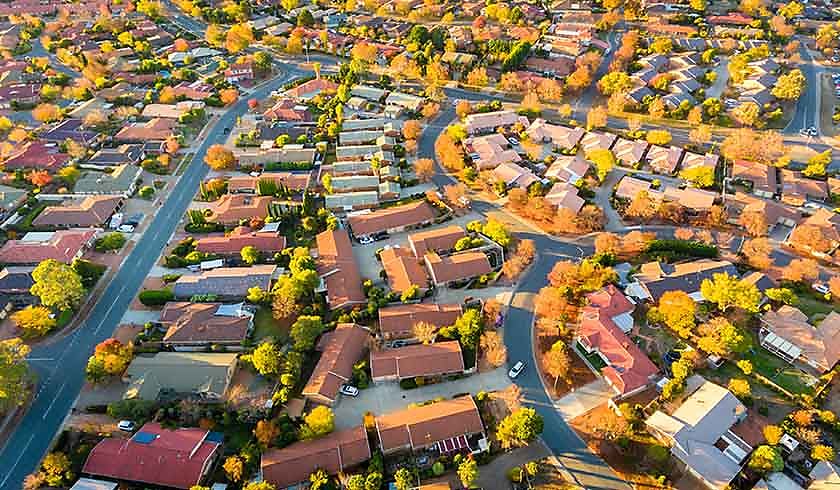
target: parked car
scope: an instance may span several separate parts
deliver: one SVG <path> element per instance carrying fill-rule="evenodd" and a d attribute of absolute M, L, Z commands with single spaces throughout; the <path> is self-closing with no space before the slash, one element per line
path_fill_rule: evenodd
<path fill-rule="evenodd" d="M 519 142 L 517 138 L 511 137 L 507 139 L 511 145 L 515 146 L 519 145 Z"/>
<path fill-rule="evenodd" d="M 118 227 L 118 231 L 124 233 L 133 233 L 135 229 L 135 226 L 130 224 L 123 224 Z"/>
<path fill-rule="evenodd" d="M 826 284 L 822 283 L 815 283 L 813 284 L 812 285 L 812 289 L 822 294 L 828 294 L 830 291 L 829 287 Z"/>
<path fill-rule="evenodd" d="M 358 396 L 359 392 L 358 388 L 345 384 L 341 386 L 340 391 L 343 395 L 354 397 Z"/>
<path fill-rule="evenodd" d="M 366 245 L 374 243 L 374 239 L 369 236 L 365 235 L 358 238 L 359 243 L 363 245 Z"/>
<path fill-rule="evenodd" d="M 136 425 L 135 422 L 128 420 L 121 420 L 118 424 L 117 426 L 119 430 L 126 432 L 132 432 L 136 429 Z"/>
<path fill-rule="evenodd" d="M 522 361 L 517 361 L 511 369 L 510 369 L 508 374 L 511 379 L 514 379 L 520 375 L 523 370 L 525 366 L 524 362 Z"/>

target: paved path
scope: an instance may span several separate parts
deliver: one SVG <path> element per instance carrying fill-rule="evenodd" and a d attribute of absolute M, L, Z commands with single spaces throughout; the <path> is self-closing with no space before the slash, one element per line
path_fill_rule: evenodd
<path fill-rule="evenodd" d="M 599 377 L 599 378 L 583 386 L 564 396 L 555 402 L 555 406 L 566 421 L 569 421 L 592 410 L 606 402 L 614 393 L 604 379 Z"/>

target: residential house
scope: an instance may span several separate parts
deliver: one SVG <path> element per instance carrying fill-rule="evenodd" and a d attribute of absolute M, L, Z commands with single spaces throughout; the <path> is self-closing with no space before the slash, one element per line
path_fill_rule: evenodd
<path fill-rule="evenodd" d="M 2 220 L 9 216 L 27 200 L 28 196 L 28 192 L 25 190 L 3 185 L 0 185 L 0 220 Z"/>
<path fill-rule="evenodd" d="M 176 298 L 188 299 L 194 296 L 202 296 L 209 295 L 214 296 L 222 300 L 227 299 L 236 300 L 244 298 L 248 295 L 248 290 L 253 287 L 258 287 L 263 290 L 269 290 L 271 282 L 275 277 L 277 267 L 273 265 L 255 265 L 250 267 L 225 267 L 204 271 L 197 275 L 182 276 L 174 283 L 173 293 Z"/>
<path fill-rule="evenodd" d="M 232 84 L 248 83 L 254 80 L 255 74 L 254 64 L 251 62 L 247 62 L 243 63 L 236 63 L 232 64 L 225 70 L 224 75 L 226 81 Z"/>
<path fill-rule="evenodd" d="M 324 196 L 325 202 L 325 208 L 338 211 L 356 211 L 373 208 L 379 204 L 380 198 L 380 192 L 378 190 L 350 192 L 333 194 L 328 194 Z"/>
<path fill-rule="evenodd" d="M 683 155 L 683 149 L 675 146 L 664 147 L 655 145 L 651 145 L 646 154 L 646 160 L 654 172 L 667 175 L 674 175 Z"/>
<path fill-rule="evenodd" d="M 53 143 L 48 143 L 41 140 L 37 140 L 24 143 L 18 146 L 2 163 L 4 170 L 8 171 L 25 170 L 45 170 L 51 172 L 55 172 L 66 164 L 69 160 L 69 155 L 61 152 L 57 144 Z"/>
<path fill-rule="evenodd" d="M 459 341 L 445 341 L 429 344 L 415 344 L 397 348 L 371 352 L 370 359 L 371 378 L 375 382 L 421 378 L 438 379 L 448 376 L 463 374 L 465 370 L 463 355 Z"/>
<path fill-rule="evenodd" d="M 802 206 L 808 201 L 825 201 L 829 196 L 828 187 L 825 181 L 810 179 L 803 176 L 801 172 L 785 169 L 781 169 L 781 198 L 782 202 L 795 206 Z"/>
<path fill-rule="evenodd" d="M 641 162 L 647 151 L 649 144 L 643 140 L 630 140 L 623 138 L 618 138 L 614 144 L 612 151 L 619 162 L 623 165 L 632 167 Z"/>
<path fill-rule="evenodd" d="M 582 208 L 585 204 L 585 200 L 578 195 L 578 188 L 571 184 L 562 182 L 559 182 L 554 184 L 546 196 L 545 200 L 559 209 L 566 209 L 575 214 L 579 213 Z"/>
<path fill-rule="evenodd" d="M 840 359 L 840 313 L 832 311 L 816 326 L 812 326 L 809 322 L 808 316 L 794 306 L 784 305 L 776 311 L 767 311 L 761 315 L 761 329 L 759 335 L 761 346 L 789 363 L 800 361 L 810 366 L 821 373 L 828 371 L 834 367 Z"/>
<path fill-rule="evenodd" d="M 322 281 L 321 291 L 326 292 L 327 303 L 332 310 L 367 303 L 367 298 L 362 288 L 362 281 L 358 266 L 354 257 L 349 236 L 345 229 L 339 230 L 328 230 L 316 235 L 317 259 L 317 269 Z"/>
<path fill-rule="evenodd" d="M 709 212 L 718 196 L 715 192 L 690 187 L 682 188 L 669 186 L 664 189 L 664 200 L 677 203 L 690 213 L 694 215 L 701 215 Z"/>
<path fill-rule="evenodd" d="M 371 86 L 357 84 L 352 87 L 351 92 L 351 96 L 358 97 L 376 103 L 382 103 L 389 92 L 383 89 Z"/>
<path fill-rule="evenodd" d="M 311 474 L 321 469 L 331 476 L 346 473 L 370 459 L 371 455 L 367 432 L 364 426 L 358 426 L 348 429 L 338 430 L 315 439 L 299 441 L 282 448 L 271 448 L 261 454 L 261 468 L 262 480 L 271 484 L 278 489 L 296 487 L 300 484 L 307 485 Z"/>
<path fill-rule="evenodd" d="M 84 172 L 76 182 L 73 188 L 74 195 L 75 194 L 118 196 L 125 198 L 130 197 L 135 191 L 143 170 L 141 167 L 123 164 L 111 168 L 111 172 L 88 171 Z"/>
<path fill-rule="evenodd" d="M 313 148 L 304 148 L 300 146 L 287 145 L 282 148 L 234 150 L 234 155 L 237 160 L 237 165 L 241 168 L 250 168 L 270 170 L 270 165 L 278 163 L 294 163 L 303 166 L 312 165 L 317 154 L 317 150 Z"/>
<path fill-rule="evenodd" d="M 118 167 L 124 165 L 139 165 L 145 156 L 142 145 L 136 144 L 124 144 L 114 148 L 107 148 L 98 150 L 94 155 L 85 162 L 85 165 L 92 165 L 100 167 Z"/>
<path fill-rule="evenodd" d="M 388 283 L 391 290 L 400 293 L 407 291 L 413 286 L 417 286 L 421 295 L 428 289 L 429 283 L 426 272 L 410 249 L 397 246 L 393 246 L 384 249 L 380 254 L 380 258 L 384 270 L 386 274 Z"/>
<path fill-rule="evenodd" d="M 528 169 L 512 163 L 502 163 L 492 171 L 493 176 L 498 182 L 503 182 L 506 188 L 518 187 L 526 190 L 531 185 L 541 180 Z"/>
<path fill-rule="evenodd" d="M 13 108 L 13 102 L 16 106 L 18 104 L 27 105 L 36 104 L 40 100 L 41 88 L 40 84 L 28 83 L 19 83 L 15 84 L 0 86 L 0 109 L 9 110 Z"/>
<path fill-rule="evenodd" d="M 732 180 L 737 182 L 748 183 L 751 187 L 751 192 L 761 197 L 772 199 L 778 191 L 778 186 L 777 171 L 776 167 L 756 162 L 741 160 L 735 160 L 732 167 L 731 176 Z"/>
<path fill-rule="evenodd" d="M 223 346 L 227 349 L 238 350 L 251 333 L 254 324 L 253 319 L 254 313 L 242 303 L 235 304 L 173 302 L 167 302 L 162 311 L 159 321 L 166 330 L 162 342 L 178 351 L 190 351 L 203 350 L 212 346 Z"/>
<path fill-rule="evenodd" d="M 615 189 L 614 194 L 616 198 L 632 201 L 639 193 L 643 191 L 647 192 L 651 195 L 658 195 L 660 193 L 652 188 L 652 183 L 646 180 L 642 180 L 638 178 L 625 175 L 621 179 Z"/>
<path fill-rule="evenodd" d="M 737 192 L 733 195 L 728 195 L 725 202 L 727 212 L 730 217 L 729 222 L 736 224 L 738 223 L 742 214 L 749 213 L 758 213 L 765 217 L 769 232 L 778 226 L 793 228 L 803 221 L 801 214 L 791 207 L 774 200 L 764 199 L 748 194 L 741 192 Z M 828 213 L 829 215 L 834 216 L 834 213 Z M 815 214 L 819 214 L 819 209 Z"/>
<path fill-rule="evenodd" d="M 201 80 L 197 80 L 193 82 L 188 82 L 184 81 L 173 87 L 173 92 L 176 97 L 183 97 L 190 100 L 203 101 L 216 94 L 216 92 L 214 87 Z"/>
<path fill-rule="evenodd" d="M 383 232 L 390 233 L 396 233 L 430 224 L 437 218 L 433 207 L 424 200 L 414 202 L 368 212 L 361 212 L 350 215 L 347 221 L 353 235 L 357 237 L 370 235 Z"/>
<path fill-rule="evenodd" d="M 198 101 L 185 100 L 172 104 L 149 104 L 144 107 L 141 115 L 145 118 L 158 118 L 178 120 L 192 111 L 203 110 L 205 106 L 204 102 Z"/>
<path fill-rule="evenodd" d="M 665 292 L 678 290 L 686 293 L 696 301 L 704 300 L 700 291 L 701 282 L 706 279 L 711 279 L 715 274 L 724 273 L 737 277 L 737 270 L 732 263 L 724 260 L 699 259 L 694 261 L 674 264 L 668 264 L 660 262 L 649 262 L 641 265 L 640 270 L 634 277 L 635 282 L 629 285 L 626 290 L 629 295 L 644 300 L 650 300 L 657 303 Z"/>
<path fill-rule="evenodd" d="M 308 101 L 324 92 L 335 92 L 338 88 L 338 84 L 327 79 L 323 78 L 318 78 L 303 83 L 288 90 L 283 95 L 301 101 Z"/>
<path fill-rule="evenodd" d="M 350 323 L 339 323 L 335 330 L 323 334 L 318 343 L 317 349 L 321 355 L 302 393 L 307 399 L 315 403 L 330 405 L 335 403 L 339 395 L 341 386 L 350 381 L 353 375 L 353 367 L 363 356 L 368 347 L 369 330 L 365 327 Z"/>
<path fill-rule="evenodd" d="M 401 92 L 396 91 L 392 92 L 386 97 L 385 102 L 386 106 L 398 106 L 414 112 L 419 112 L 425 100 L 425 98 Z"/>
<path fill-rule="evenodd" d="M 580 145 L 583 151 L 584 155 L 587 155 L 594 150 L 599 150 L 601 149 L 610 150 L 617 138 L 616 135 L 610 133 L 595 131 L 591 131 L 586 133 L 581 140 Z"/>
<path fill-rule="evenodd" d="M 420 322 L 428 323 L 440 327 L 453 325 L 463 312 L 460 304 L 415 303 L 383 307 L 379 309 L 379 332 L 384 340 L 398 340 L 414 338 L 413 325 Z"/>
<path fill-rule="evenodd" d="M 720 158 L 718 155 L 711 153 L 701 154 L 690 152 L 685 152 L 682 159 L 681 168 L 684 170 L 692 169 L 700 167 L 705 167 L 714 170 L 716 167 Z"/>
<path fill-rule="evenodd" d="M 462 238 L 467 235 L 460 226 L 450 225 L 445 227 L 413 233 L 408 236 L 408 243 L 416 258 L 421 258 L 430 251 L 438 253 L 447 252 L 454 250 L 455 244 Z"/>
<path fill-rule="evenodd" d="M 255 231 L 245 226 L 238 226 L 228 234 L 221 236 L 209 236 L 197 239 L 196 250 L 203 253 L 226 256 L 239 256 L 241 251 L 245 247 L 254 247 L 260 254 L 272 255 L 282 251 L 286 246 L 286 238 L 275 231 Z"/>
<path fill-rule="evenodd" d="M 95 229 L 69 229 L 52 232 L 29 232 L 19 239 L 6 241 L 0 249 L 0 263 L 22 265 L 36 265 L 45 260 L 52 259 L 69 264 L 76 258 L 81 257 L 87 248 L 93 244 L 99 230 Z"/>
<path fill-rule="evenodd" d="M 276 101 L 274 105 L 263 113 L 264 120 L 269 121 L 284 121 L 296 123 L 307 123 L 312 122 L 313 118 L 308 106 L 300 104 L 295 99 L 287 98 L 283 98 Z"/>
<path fill-rule="evenodd" d="M 39 299 L 31 293 L 31 287 L 35 284 L 31 274 L 36 266 L 6 266 L 0 272 L 0 296 L 13 305 L 19 307 L 23 307 L 39 303 Z"/>
<path fill-rule="evenodd" d="M 589 162 L 581 155 L 578 153 L 573 156 L 559 155 L 545 173 L 545 177 L 557 179 L 558 181 L 574 185 L 583 178 L 590 168 Z"/>
<path fill-rule="evenodd" d="M 129 438 L 117 437 L 106 437 L 96 444 L 90 452 L 82 469 L 83 474 L 140 484 L 188 490 L 193 487 L 202 485 L 209 476 L 222 456 L 222 434 L 199 428 L 191 428 L 165 429 L 157 422 L 148 422 Z"/>
<path fill-rule="evenodd" d="M 101 137 L 96 131 L 85 129 L 82 119 L 76 118 L 70 118 L 51 125 L 47 130 L 40 133 L 39 138 L 44 141 L 60 144 L 70 140 L 83 146 L 88 147 Z"/>
<path fill-rule="evenodd" d="M 494 271 L 486 254 L 480 251 L 468 251 L 442 257 L 433 252 L 427 253 L 423 258 L 434 286 L 445 287 L 457 283 L 470 280 Z"/>
<path fill-rule="evenodd" d="M 257 196 L 246 194 L 225 194 L 219 199 L 208 206 L 210 213 L 208 220 L 209 221 L 229 226 L 238 224 L 244 220 L 258 219 L 263 221 L 269 214 L 269 207 L 274 200 L 273 196 Z"/>
<path fill-rule="evenodd" d="M 380 181 L 378 176 L 354 175 L 350 176 L 331 177 L 330 181 L 330 186 L 329 190 L 331 194 L 336 194 L 363 191 L 374 191 L 378 189 Z"/>
<path fill-rule="evenodd" d="M 174 134 L 176 124 L 175 120 L 163 118 L 154 118 L 146 122 L 142 122 L 128 123 L 121 128 L 114 137 L 117 142 L 130 143 L 144 143 L 150 141 L 164 141 Z"/>
<path fill-rule="evenodd" d="M 822 208 L 816 210 L 813 214 L 799 223 L 800 229 L 788 236 L 788 244 L 794 248 L 822 258 L 827 258 L 834 253 L 840 244 L 840 215 Z M 820 236 L 820 240 L 813 240 L 814 235 Z M 797 214 L 792 210 L 788 210 L 791 214 Z M 807 230 L 814 233 L 806 233 Z"/>
<path fill-rule="evenodd" d="M 523 124 L 526 128 L 531 124 L 526 117 L 518 115 L 515 111 L 509 110 L 503 110 L 492 112 L 470 114 L 465 117 L 464 126 L 468 134 L 473 135 L 493 132 L 500 128 L 505 128 L 510 127 L 518 122 Z"/>
<path fill-rule="evenodd" d="M 162 397 L 180 396 L 193 397 L 208 401 L 219 401 L 223 399 L 237 366 L 237 353 L 174 352 L 160 352 L 153 354 L 138 354 L 131 362 L 123 376 L 123 381 L 128 384 L 123 399 L 138 399 L 154 401 Z"/>
<path fill-rule="evenodd" d="M 653 435 L 671 448 L 671 453 L 687 467 L 690 472 L 709 488 L 716 489 L 727 487 L 741 469 L 742 464 L 753 448 L 732 430 L 738 424 L 747 417 L 747 408 L 728 390 L 718 385 L 700 378 L 700 386 L 687 397 L 680 406 L 671 414 L 658 410 L 644 422 Z"/>
<path fill-rule="evenodd" d="M 452 399 L 439 401 L 426 405 L 413 407 L 379 416 L 374 419 L 380 448 L 385 455 L 406 451 L 417 452 L 427 450 L 442 454 L 448 454 L 464 451 L 480 451 L 487 447 L 484 425 L 473 397 L 468 395 Z"/>
<path fill-rule="evenodd" d="M 522 160 L 517 151 L 508 148 L 509 142 L 505 136 L 497 133 L 493 134 L 470 138 L 465 141 L 466 148 L 470 152 L 470 156 L 479 170 L 484 170 L 496 168 L 500 165 L 512 162 L 519 162 Z"/>
<path fill-rule="evenodd" d="M 63 202 L 59 205 L 45 207 L 32 222 L 35 227 L 63 228 L 81 228 L 102 226 L 108 222 L 113 214 L 117 212 L 123 205 L 124 199 L 118 196 L 88 196 L 88 197 L 73 199 Z"/>
<path fill-rule="evenodd" d="M 269 181 L 278 187 L 284 187 L 289 190 L 295 192 L 302 192 L 310 187 L 312 172 L 273 171 L 271 172 L 262 172 L 258 176 L 248 175 L 234 175 L 227 179 L 228 193 L 239 193 L 257 194 L 261 181 Z"/>

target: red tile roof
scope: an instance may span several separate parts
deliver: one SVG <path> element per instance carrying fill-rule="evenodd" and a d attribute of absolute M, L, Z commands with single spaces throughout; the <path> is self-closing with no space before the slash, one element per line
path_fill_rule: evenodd
<path fill-rule="evenodd" d="M 405 291 L 413 285 L 417 286 L 421 289 L 428 289 L 428 280 L 425 270 L 420 264 L 419 260 L 406 248 L 396 247 L 385 248 L 380 254 L 380 258 L 384 269 L 387 275 L 390 288 L 394 291 L 401 292 Z"/>
<path fill-rule="evenodd" d="M 366 328 L 350 323 L 340 323 L 335 330 L 324 334 L 319 342 L 318 348 L 321 352 L 321 356 L 310 378 L 302 392 L 306 396 L 320 402 L 334 402 L 342 384 L 346 383 L 351 379 L 353 366 L 362 356 L 368 344 L 369 332 Z"/>
<path fill-rule="evenodd" d="M 258 196 L 242 194 L 226 194 L 208 207 L 212 211 L 208 220 L 223 224 L 238 224 L 241 220 L 254 218 L 263 219 L 267 217 L 269 212 L 268 207 L 274 198 L 271 196 Z"/>
<path fill-rule="evenodd" d="M 89 196 L 75 202 L 65 202 L 57 206 L 48 206 L 31 222 L 36 226 L 47 226 L 62 227 L 73 226 L 82 227 L 99 226 L 105 223 L 121 205 L 123 201 L 122 197 L 108 196 Z"/>
<path fill-rule="evenodd" d="M 272 181 L 278 185 L 282 185 L 294 191 L 302 191 L 309 187 L 311 177 L 311 173 L 303 173 L 279 171 L 277 172 L 264 172 L 256 177 L 249 175 L 239 175 L 229 178 L 227 182 L 228 186 L 228 192 L 233 193 L 248 191 L 257 191 L 259 182 L 264 179 Z"/>
<path fill-rule="evenodd" d="M 318 272 L 323 280 L 327 291 L 327 301 L 331 309 L 341 308 L 350 305 L 367 303 L 367 298 L 362 288 L 362 279 L 352 250 L 352 246 L 347 230 L 341 230 L 325 231 L 316 236 L 316 244 L 318 252 Z"/>
<path fill-rule="evenodd" d="M 419 344 L 381 351 L 371 353 L 370 360 L 371 377 L 375 380 L 382 378 L 390 378 L 403 379 L 421 376 L 438 376 L 464 372 L 465 367 L 460 343 L 456 341 L 446 341 L 426 345 Z"/>
<path fill-rule="evenodd" d="M 309 95 L 315 95 L 325 91 L 336 91 L 338 88 L 338 84 L 329 80 L 323 78 L 311 80 L 286 91 L 285 95 L 290 97 L 299 98 Z"/>
<path fill-rule="evenodd" d="M 240 226 L 231 231 L 228 235 L 222 236 L 211 236 L 199 239 L 196 244 L 196 249 L 200 252 L 215 254 L 238 254 L 245 246 L 252 246 L 262 253 L 273 253 L 281 251 L 286 247 L 286 239 L 275 232 L 268 232 L 252 231 L 249 227 Z"/>
<path fill-rule="evenodd" d="M 367 213 L 361 213 L 349 217 L 348 221 L 355 236 L 362 236 L 393 229 L 419 225 L 433 221 L 436 215 L 431 206 L 426 201 L 422 200 L 406 204 L 382 209 Z"/>
<path fill-rule="evenodd" d="M 414 233 L 408 236 L 409 243 L 417 258 L 421 258 L 429 251 L 439 252 L 453 249 L 457 241 L 466 235 L 462 227 L 451 225 L 450 226 Z"/>
<path fill-rule="evenodd" d="M 239 343 L 247 337 L 251 324 L 252 316 L 241 309 L 231 314 L 219 314 L 221 303 L 213 303 L 167 302 L 161 314 L 160 320 L 167 328 L 163 341 L 167 343 L 185 343 L 189 344 L 202 343 Z"/>
<path fill-rule="evenodd" d="M 428 253 L 425 257 L 426 264 L 432 278 L 432 282 L 437 285 L 444 284 L 454 281 L 469 279 L 492 272 L 492 268 L 486 255 L 482 252 L 461 252 L 453 255 L 442 257 L 435 253 Z"/>
<path fill-rule="evenodd" d="M 221 444 L 207 438 L 209 431 L 196 428 L 182 428 L 174 430 L 163 429 L 158 423 L 147 423 L 128 440 L 120 438 L 107 438 L 98 443 L 90 453 L 82 471 L 86 474 L 167 487 L 186 489 L 199 484 L 206 472 L 210 471 L 213 460 L 220 449 Z"/>
<path fill-rule="evenodd" d="M 388 338 L 409 338 L 413 336 L 412 328 L 415 323 L 424 322 L 440 327 L 453 325 L 462 312 L 461 305 L 457 304 L 418 303 L 392 306 L 379 309 L 379 330 L 382 335 Z"/>
<path fill-rule="evenodd" d="M 65 165 L 69 159 L 68 155 L 60 152 L 58 146 L 41 141 L 32 141 L 24 144 L 13 152 L 3 163 L 3 167 L 6 171 L 21 169 L 40 169 L 54 171 Z"/>
<path fill-rule="evenodd" d="M 484 433 L 483 421 L 471 395 L 437 402 L 428 405 L 413 407 L 376 417 L 376 427 L 382 451 L 388 453 L 405 448 L 418 449 L 428 447 L 438 442 L 464 435 Z"/>
<path fill-rule="evenodd" d="M 0 249 L 0 262 L 10 264 L 36 264 L 48 259 L 52 259 L 65 263 L 70 263 L 91 241 L 96 236 L 98 229 L 71 229 L 69 230 L 60 230 L 50 234 L 49 238 L 43 241 L 31 239 L 30 234 L 19 240 L 9 240 Z"/>

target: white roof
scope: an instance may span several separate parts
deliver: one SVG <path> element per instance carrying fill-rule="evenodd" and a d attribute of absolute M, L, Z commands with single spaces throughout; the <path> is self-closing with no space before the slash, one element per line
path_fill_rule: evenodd
<path fill-rule="evenodd" d="M 763 343 L 772 347 L 776 350 L 783 352 L 792 359 L 798 359 L 802 353 L 802 349 L 772 332 L 770 332 L 763 338 Z"/>

